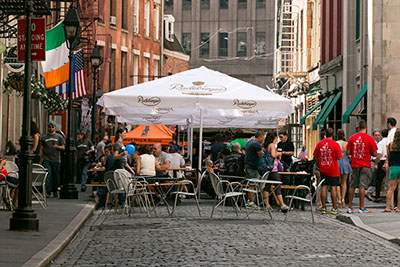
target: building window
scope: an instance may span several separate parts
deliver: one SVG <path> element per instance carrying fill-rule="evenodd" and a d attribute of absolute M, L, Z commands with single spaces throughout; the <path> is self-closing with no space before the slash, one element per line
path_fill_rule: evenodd
<path fill-rule="evenodd" d="M 256 8 L 265 8 L 266 5 L 265 0 L 256 0 Z"/>
<path fill-rule="evenodd" d="M 172 11 L 173 9 L 173 0 L 165 0 L 165 9 L 169 11 Z"/>
<path fill-rule="evenodd" d="M 210 0 L 201 0 L 201 9 L 209 9 L 210 7 Z"/>
<path fill-rule="evenodd" d="M 247 7 L 247 0 L 238 0 L 238 8 L 241 9 L 246 9 Z"/>
<path fill-rule="evenodd" d="M 218 56 L 221 57 L 227 57 L 228 55 L 228 33 L 220 32 L 218 35 Z"/>
<path fill-rule="evenodd" d="M 133 32 L 135 33 L 139 33 L 139 21 L 140 17 L 139 12 L 139 0 L 134 0 L 133 3 Z"/>
<path fill-rule="evenodd" d="M 127 85 L 127 53 L 125 52 L 121 52 L 121 87 L 126 87 Z"/>
<path fill-rule="evenodd" d="M 122 3 L 122 9 L 121 7 L 122 11 L 121 11 L 122 27 L 123 29 L 127 29 L 127 0 L 123 0 L 121 1 Z"/>
<path fill-rule="evenodd" d="M 228 9 L 229 7 L 229 0 L 219 0 L 219 5 L 220 9 Z"/>
<path fill-rule="evenodd" d="M 237 56 L 240 57 L 246 57 L 247 55 L 247 33 L 245 32 L 238 32 L 237 35 Z"/>
<path fill-rule="evenodd" d="M 133 83 L 134 85 L 139 83 L 139 56 L 134 54 L 133 57 Z"/>
<path fill-rule="evenodd" d="M 266 51 L 266 33 L 264 32 L 256 32 L 256 45 L 255 54 L 258 55 L 265 55 Z"/>
<path fill-rule="evenodd" d="M 115 75 L 115 66 L 116 58 L 115 60 L 116 54 L 116 53 L 115 49 L 111 49 L 111 59 L 109 65 L 109 91 L 112 91 L 116 89 L 115 80 L 116 82 Z"/>
<path fill-rule="evenodd" d="M 146 37 L 149 37 L 150 33 L 150 3 L 151 2 L 147 1 L 145 2 L 144 17 L 145 32 L 144 32 Z"/>
<path fill-rule="evenodd" d="M 143 80 L 145 82 L 149 81 L 149 74 L 150 76 L 149 67 L 149 58 L 145 57 L 144 60 L 144 65 Z"/>
<path fill-rule="evenodd" d="M 111 16 L 115 17 L 116 15 L 116 0 L 110 0 L 109 2 L 110 12 L 110 16 Z"/>
<path fill-rule="evenodd" d="M 209 57 L 209 34 L 208 32 L 206 33 L 201 33 L 200 36 L 200 51 L 199 56 L 203 58 L 205 58 Z"/>
<path fill-rule="evenodd" d="M 159 60 L 153 60 L 153 75 L 154 79 L 156 79 L 160 78 L 159 75 L 159 71 L 160 65 Z"/>
<path fill-rule="evenodd" d="M 191 10 L 192 1 L 190 0 L 183 0 L 182 3 L 182 9 L 185 10 Z"/>
<path fill-rule="evenodd" d="M 183 47 L 186 54 L 189 55 L 191 54 L 191 33 L 182 33 L 182 41 L 181 39 L 182 47 Z"/>
<path fill-rule="evenodd" d="M 154 36 L 155 40 L 159 40 L 160 34 L 160 5 L 156 4 L 155 6 L 154 4 L 154 11 L 153 15 L 154 21 Z"/>
<path fill-rule="evenodd" d="M 356 27 L 355 32 L 356 36 L 356 40 L 360 39 L 361 23 L 361 0 L 356 0 L 356 21 L 355 25 Z"/>

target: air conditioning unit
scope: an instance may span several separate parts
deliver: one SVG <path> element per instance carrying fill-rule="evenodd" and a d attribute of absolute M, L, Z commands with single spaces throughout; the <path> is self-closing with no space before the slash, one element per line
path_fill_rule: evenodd
<path fill-rule="evenodd" d="M 110 25 L 116 26 L 116 23 L 117 21 L 115 16 L 110 16 Z"/>

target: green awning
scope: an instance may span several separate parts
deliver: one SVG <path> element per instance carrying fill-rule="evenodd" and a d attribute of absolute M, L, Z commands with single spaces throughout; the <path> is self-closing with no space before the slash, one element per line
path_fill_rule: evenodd
<path fill-rule="evenodd" d="M 338 92 L 333 99 L 323 115 L 322 116 L 318 123 L 321 125 L 323 125 L 326 121 L 328 117 L 332 111 L 334 107 L 337 103 L 342 95 L 342 92 Z"/>
<path fill-rule="evenodd" d="M 345 112 L 342 117 L 342 123 L 349 123 L 350 121 L 350 117 L 353 112 L 358 105 L 366 94 L 368 89 L 368 83 L 364 84 L 357 95 L 347 108 Z"/>
<path fill-rule="evenodd" d="M 313 129 L 316 130 L 319 123 L 319 122 L 324 114 L 326 110 L 327 110 L 330 105 L 330 104 L 333 100 L 335 96 L 335 94 L 334 94 L 330 96 L 329 97 L 322 108 L 317 117 L 312 126 Z"/>
<path fill-rule="evenodd" d="M 327 99 L 328 98 L 324 98 L 324 99 L 320 101 L 309 109 L 304 116 L 301 117 L 300 122 L 300 123 L 304 125 L 307 117 L 311 114 L 324 103 Z"/>

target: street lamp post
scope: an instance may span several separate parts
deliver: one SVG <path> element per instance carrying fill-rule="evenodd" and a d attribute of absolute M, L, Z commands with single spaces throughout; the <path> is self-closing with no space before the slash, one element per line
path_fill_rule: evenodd
<path fill-rule="evenodd" d="M 66 139 L 65 160 L 65 169 L 63 183 L 60 193 L 60 199 L 78 199 L 78 191 L 74 184 L 76 176 L 75 168 L 76 164 L 76 153 L 75 142 L 72 131 L 72 99 L 74 83 L 73 74 L 73 53 L 74 49 L 78 46 L 79 42 L 80 28 L 80 21 L 78 13 L 75 8 L 70 8 L 67 13 L 64 20 L 64 32 L 66 40 L 67 47 L 69 50 L 69 79 L 68 100 L 67 135 Z"/>
<path fill-rule="evenodd" d="M 32 160 L 34 156 L 32 152 L 32 146 L 33 142 L 30 134 L 31 130 L 31 76 L 32 72 L 31 61 L 31 51 L 32 39 L 31 41 L 32 23 L 31 18 L 33 11 L 32 1 L 25 1 L 25 11 L 26 27 L 25 38 L 24 79 L 23 83 L 24 87 L 23 102 L 23 118 L 21 144 L 21 148 L 19 156 L 20 161 L 19 182 L 18 207 L 12 215 L 9 226 L 10 230 L 23 231 L 39 231 L 39 220 L 36 214 L 32 209 Z"/>
<path fill-rule="evenodd" d="M 95 46 L 92 52 L 90 59 L 92 67 L 93 83 L 92 105 L 91 122 L 91 139 L 93 144 L 95 145 L 96 141 L 96 96 L 97 86 L 96 80 L 98 68 L 99 68 L 103 61 L 103 59 L 100 53 L 100 50 L 98 46 Z"/>

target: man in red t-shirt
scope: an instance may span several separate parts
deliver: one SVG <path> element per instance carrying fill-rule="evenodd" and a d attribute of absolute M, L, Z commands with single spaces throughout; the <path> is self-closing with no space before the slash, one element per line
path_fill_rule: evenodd
<path fill-rule="evenodd" d="M 365 207 L 365 190 L 367 189 L 371 179 L 371 157 L 376 156 L 377 152 L 377 145 L 374 139 L 366 133 L 367 129 L 366 122 L 364 121 L 360 121 L 359 126 L 359 132 L 353 135 L 349 138 L 347 148 L 347 152 L 351 160 L 351 166 L 353 170 L 350 182 L 349 195 L 349 204 L 348 213 L 352 213 L 352 202 L 354 195 L 355 188 L 359 188 L 359 199 L 360 203 L 359 208 L 359 212 L 362 213 L 369 212 Z"/>
<path fill-rule="evenodd" d="M 331 213 L 335 215 L 337 214 L 337 187 L 340 186 L 340 172 L 338 162 L 342 157 L 342 152 L 339 145 L 333 140 L 333 136 L 334 130 L 330 127 L 326 132 L 323 140 L 318 143 L 314 151 L 314 159 L 316 160 L 319 171 L 320 171 L 321 177 L 324 181 L 322 184 L 321 196 L 322 206 L 322 213 L 326 213 L 326 206 L 327 190 L 328 186 L 332 186 L 331 195 L 333 206 Z"/>

